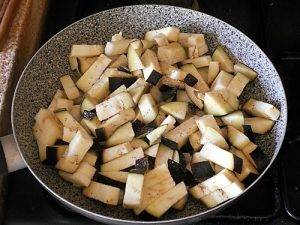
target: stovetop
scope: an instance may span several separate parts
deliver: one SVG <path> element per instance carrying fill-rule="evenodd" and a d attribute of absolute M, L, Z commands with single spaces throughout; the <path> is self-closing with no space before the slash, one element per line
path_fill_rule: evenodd
<path fill-rule="evenodd" d="M 231 24 L 246 34 L 260 46 L 270 58 L 278 69 L 284 84 L 287 94 L 289 109 L 289 120 L 286 140 L 278 159 L 270 170 L 256 186 L 232 206 L 213 217 L 201 222 L 201 224 L 286 224 L 297 224 L 290 218 L 286 212 L 282 197 L 282 162 L 288 155 L 289 148 L 287 143 L 294 140 L 299 134 L 298 127 L 300 122 L 297 118 L 297 99 L 300 95 L 297 89 L 300 84 L 300 78 L 298 72 L 300 65 L 300 22 L 298 18 L 300 2 L 296 0 L 285 1 L 281 0 L 228 0 L 224 1 L 216 0 L 198 0 L 199 10 L 203 12 L 217 17 Z M 6 212 L 5 225 L 29 224 L 50 225 L 74 224 L 78 225 L 93 224 L 99 224 L 77 214 L 71 212 L 56 202 L 38 183 L 31 175 L 27 169 L 8 175 L 8 193 L 6 201 Z M 42 44 L 57 32 L 71 23 L 90 14 L 107 9 L 125 5 L 145 3 L 146 0 L 135 1 L 125 0 L 91 0 L 87 1 L 81 0 L 51 0 L 44 31 Z M 158 1 L 153 2 L 167 3 L 172 1 Z M 181 1 L 175 1 L 178 6 Z"/>

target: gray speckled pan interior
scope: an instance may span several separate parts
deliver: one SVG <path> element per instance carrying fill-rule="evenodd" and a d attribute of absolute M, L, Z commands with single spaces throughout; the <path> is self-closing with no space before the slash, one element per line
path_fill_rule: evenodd
<path fill-rule="evenodd" d="M 242 101 L 250 96 L 273 104 L 281 110 L 281 117 L 272 130 L 266 135 L 259 136 L 256 141 L 269 156 L 270 160 L 274 159 L 281 146 L 285 131 L 287 116 L 287 110 L 285 94 L 280 78 L 272 64 L 263 52 L 246 36 L 228 24 L 206 14 L 186 9 L 168 6 L 141 5 L 118 8 L 98 13 L 69 26 L 51 39 L 37 52 L 26 68 L 20 80 L 15 94 L 12 117 L 15 136 L 20 149 L 30 169 L 43 185 L 62 202 L 66 200 L 72 203 L 67 206 L 96 220 L 114 223 L 123 221 L 112 221 L 108 217 L 124 220 L 139 220 L 129 210 L 125 210 L 121 207 L 110 207 L 84 197 L 79 190 L 61 179 L 55 170 L 41 164 L 38 157 L 38 149 L 32 133 L 32 127 L 34 123 L 34 116 L 41 107 L 47 107 L 56 90 L 61 87 L 58 77 L 64 74 L 71 74 L 75 80 L 77 76 L 69 69 L 68 56 L 71 45 L 76 43 L 99 44 L 110 40 L 111 36 L 121 30 L 126 38 L 142 37 L 147 30 L 160 28 L 171 25 L 178 26 L 182 31 L 189 32 L 204 33 L 208 42 L 211 52 L 217 44 L 225 45 L 233 60 L 245 63 L 259 73 L 258 79 L 247 86 L 245 93 L 242 97 Z M 201 218 L 192 216 L 200 213 L 206 215 L 216 211 L 222 207 L 207 211 L 200 203 L 191 200 L 184 211 L 168 213 L 160 219 L 165 221 L 187 217 L 193 217 L 191 221 Z M 184 220 L 177 220 L 177 222 L 184 222 Z"/>

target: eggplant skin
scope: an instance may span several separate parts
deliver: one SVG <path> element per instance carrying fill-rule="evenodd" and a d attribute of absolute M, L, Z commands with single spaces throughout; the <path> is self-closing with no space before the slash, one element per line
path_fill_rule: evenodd
<path fill-rule="evenodd" d="M 184 172 L 185 168 L 182 165 L 170 159 L 168 159 L 168 168 L 173 179 L 176 184 L 177 184 L 185 180 L 185 170 Z"/>
<path fill-rule="evenodd" d="M 153 70 L 150 75 L 146 81 L 147 82 L 151 84 L 156 85 L 158 83 L 162 76 L 163 75 L 158 72 L 154 70 Z"/>
<path fill-rule="evenodd" d="M 246 187 L 250 186 L 258 177 L 259 176 L 258 174 L 250 173 L 249 174 L 242 182 L 243 183 L 244 183 Z"/>
<path fill-rule="evenodd" d="M 139 171 L 138 172 L 138 173 L 143 174 L 149 169 L 149 164 L 148 157 L 146 156 L 142 158 L 136 160 L 135 165 L 135 170 Z"/>
<path fill-rule="evenodd" d="M 266 154 L 263 152 L 261 148 L 257 147 L 256 149 L 249 154 L 255 163 L 258 171 L 261 171 L 262 170 L 268 165 L 269 161 Z"/>
<path fill-rule="evenodd" d="M 126 184 L 109 178 L 98 173 L 96 173 L 93 178 L 92 180 L 100 183 L 115 187 L 124 189 Z"/>
<path fill-rule="evenodd" d="M 243 166 L 243 160 L 237 156 L 235 155 L 233 155 L 234 161 L 234 166 L 233 171 L 238 173 L 240 174 L 242 170 Z"/>
<path fill-rule="evenodd" d="M 57 147 L 53 146 L 47 146 L 46 149 L 46 159 L 41 163 L 45 165 L 55 166 L 58 160 L 57 155 Z"/>
<path fill-rule="evenodd" d="M 82 117 L 86 119 L 91 120 L 96 116 L 96 112 L 94 108 L 93 110 L 90 111 L 84 110 L 82 114 Z"/>
<path fill-rule="evenodd" d="M 198 82 L 198 79 L 192 75 L 191 74 L 187 74 L 185 78 L 184 77 L 184 82 L 188 85 L 192 87 Z"/>
<path fill-rule="evenodd" d="M 254 134 L 252 130 L 251 125 L 243 125 L 244 133 L 251 141 L 254 139 Z"/>
<path fill-rule="evenodd" d="M 175 142 L 164 137 L 161 138 L 161 143 L 170 148 L 173 150 L 178 150 L 178 144 Z"/>
<path fill-rule="evenodd" d="M 213 169 L 212 169 L 211 165 L 209 161 L 205 161 L 201 162 L 195 163 L 191 165 L 193 176 L 197 179 L 209 178 L 215 174 Z"/>
<path fill-rule="evenodd" d="M 177 90 L 177 88 L 173 87 L 171 87 L 167 85 L 163 84 L 165 85 L 163 85 L 158 89 L 161 91 L 162 95 L 161 100 L 164 101 L 172 97 L 176 96 Z"/>
<path fill-rule="evenodd" d="M 109 77 L 109 89 L 110 93 L 111 93 L 121 86 L 124 85 L 126 86 L 126 88 L 130 87 L 135 81 L 136 83 L 137 77 Z"/>
<path fill-rule="evenodd" d="M 153 123 L 146 124 L 140 121 L 141 120 L 136 120 L 132 123 L 132 127 L 135 134 L 135 137 L 145 134 L 149 133 L 158 127 Z M 146 141 L 147 143 L 147 140 Z"/>

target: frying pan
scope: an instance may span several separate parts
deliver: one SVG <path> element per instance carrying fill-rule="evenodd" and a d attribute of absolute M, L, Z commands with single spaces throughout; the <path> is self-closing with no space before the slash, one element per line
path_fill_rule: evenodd
<path fill-rule="evenodd" d="M 258 72 L 258 78 L 247 87 L 240 99 L 242 103 L 251 96 L 251 97 L 274 104 L 281 111 L 281 115 L 274 127 L 268 134 L 258 136 L 255 141 L 264 151 L 269 158 L 270 162 L 266 169 L 262 172 L 257 180 L 245 190 L 244 194 L 256 184 L 271 166 L 279 152 L 285 135 L 287 120 L 287 105 L 285 93 L 279 75 L 271 62 L 259 47 L 245 35 L 230 25 L 218 19 L 203 13 L 177 7 L 157 5 L 139 5 L 112 9 L 95 14 L 81 20 L 69 26 L 54 36 L 38 50 L 26 67 L 18 83 L 14 96 L 11 116 L 15 143 L 21 154 L 28 168 L 45 189 L 59 201 L 70 209 L 94 220 L 101 222 L 113 224 L 179 224 L 196 222 L 214 214 L 230 205 L 241 196 L 228 201 L 212 209 L 207 209 L 195 200 L 191 199 L 183 211 L 168 213 L 156 221 L 143 221 L 139 218 L 135 217 L 131 211 L 123 209 L 122 206 L 110 207 L 83 196 L 79 189 L 62 180 L 54 169 L 41 164 L 38 155 L 38 149 L 32 133 L 32 129 L 34 122 L 34 116 L 41 107 L 47 107 L 56 90 L 60 88 L 59 77 L 63 74 L 70 74 L 75 80 L 78 76 L 69 69 L 68 56 L 71 45 L 77 43 L 99 44 L 110 40 L 111 35 L 122 31 L 126 38 L 142 37 L 147 30 L 160 28 L 168 26 L 177 26 L 183 31 L 187 32 L 204 33 L 211 51 L 218 45 L 224 45 L 232 59 L 246 64 Z"/>

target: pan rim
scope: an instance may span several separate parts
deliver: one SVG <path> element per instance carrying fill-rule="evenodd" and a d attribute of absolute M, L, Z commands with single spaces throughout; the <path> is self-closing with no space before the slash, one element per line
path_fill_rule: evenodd
<path fill-rule="evenodd" d="M 282 146 L 286 134 L 288 114 L 286 94 L 285 89 L 280 76 L 272 62 L 260 47 L 245 34 L 236 28 L 226 22 L 208 14 L 198 11 L 181 7 L 168 5 L 146 4 L 138 5 L 123 6 L 109 9 L 98 12 L 83 18 L 69 25 L 55 34 L 41 46 L 31 58 L 24 69 L 19 79 L 15 89 L 12 104 L 11 115 L 11 119 L 13 134 L 19 152 L 26 165 L 32 174 L 47 191 L 58 200 L 76 212 L 91 219 L 109 223 L 118 222 L 116 223 L 131 224 L 161 224 L 178 223 L 191 222 L 204 219 L 211 215 L 213 215 L 229 206 L 255 186 L 273 164 L 277 157 Z M 278 77 L 283 90 L 282 96 L 286 105 L 280 110 L 286 112 L 283 119 L 284 123 L 283 131 L 278 142 L 278 147 L 274 149 L 274 153 L 271 160 L 268 165 L 255 181 L 243 191 L 243 193 L 238 196 L 223 203 L 215 207 L 200 213 L 180 218 L 167 220 L 148 221 L 138 220 L 130 220 L 115 218 L 92 212 L 74 204 L 59 195 L 46 185 L 35 173 L 26 160 L 20 148 L 16 135 L 16 129 L 14 125 L 14 107 L 16 99 L 16 95 L 26 70 L 38 53 L 54 38 L 58 36 L 67 29 L 89 18 L 94 17 L 100 14 L 104 14 L 113 10 L 124 10 L 125 8 L 129 8 L 144 7 L 142 6 L 161 8 L 165 9 L 168 8 L 174 8 L 183 11 L 190 11 L 198 13 L 211 18 L 219 22 L 222 22 L 236 33 L 244 37 L 248 41 L 254 45 L 273 67 Z"/>

